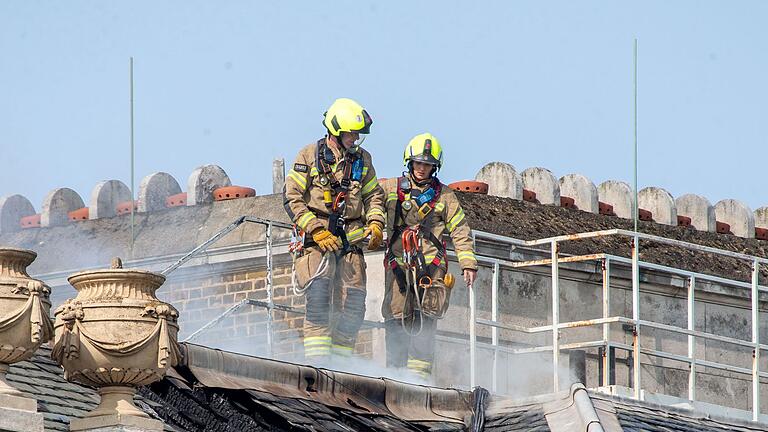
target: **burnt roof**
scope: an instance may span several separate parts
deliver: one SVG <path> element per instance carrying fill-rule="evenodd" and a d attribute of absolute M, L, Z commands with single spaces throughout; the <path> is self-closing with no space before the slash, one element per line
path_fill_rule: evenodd
<path fill-rule="evenodd" d="M 464 421 L 471 411 L 471 393 L 458 390 L 436 388 L 401 382 L 385 378 L 376 378 L 221 351 L 198 345 L 183 343 L 184 361 L 170 377 L 142 392 L 144 397 L 164 406 L 157 411 L 170 425 L 189 431 L 217 430 L 226 431 L 259 430 L 300 431 L 352 431 L 359 430 L 382 431 L 453 431 L 464 430 Z"/>
<path fill-rule="evenodd" d="M 241 355 L 190 344 L 182 344 L 185 356 L 182 364 L 171 370 L 164 379 L 140 390 L 136 398 L 137 405 L 152 417 L 163 420 L 167 431 L 219 431 L 223 432 L 300 431 L 464 431 L 472 410 L 471 393 L 462 390 L 436 388 L 340 372 L 262 358 Z M 570 391 L 518 400 L 495 396 L 487 406 L 484 430 L 496 432 L 540 432 L 588 429 L 589 424 L 599 421 L 605 431 L 688 432 L 763 431 L 766 425 L 744 421 L 714 417 L 687 410 L 588 391 L 577 383 Z M 98 404 L 98 395 L 94 389 L 67 381 L 60 366 L 50 359 L 50 348 L 43 346 L 31 359 L 11 365 L 7 379 L 21 391 L 38 400 L 38 411 L 44 415 L 45 431 L 68 431 L 70 418 L 80 418 Z M 588 402 L 586 406 L 576 402 L 578 390 Z M 585 411 L 593 412 L 593 420 L 589 423 L 589 415 Z"/>

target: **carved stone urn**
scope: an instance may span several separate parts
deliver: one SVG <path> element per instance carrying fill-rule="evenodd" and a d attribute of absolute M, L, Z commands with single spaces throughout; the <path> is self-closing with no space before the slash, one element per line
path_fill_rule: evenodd
<path fill-rule="evenodd" d="M 43 283 L 28 276 L 26 269 L 35 259 L 37 255 L 34 251 L 13 248 L 0 247 L 0 395 L 23 397 L 22 393 L 8 384 L 5 377 L 10 364 L 30 358 L 41 345 L 51 339 L 54 331 L 49 315 L 51 304 L 49 300 L 50 288 Z M 31 404 L 36 410 L 36 403 Z"/>
<path fill-rule="evenodd" d="M 162 379 L 167 369 L 176 365 L 181 357 L 177 341 L 178 325 L 178 312 L 174 307 L 157 299 L 155 292 L 165 281 L 165 276 L 147 271 L 122 269 L 117 258 L 112 269 L 81 272 L 70 276 L 67 281 L 78 291 L 76 298 L 68 300 L 55 310 L 55 342 L 51 356 L 62 365 L 67 379 L 98 388 L 101 399 L 100 405 L 80 420 L 73 420 L 70 426 L 71 430 L 81 430 L 116 425 L 132 425 L 147 430 L 162 429 L 162 423 L 149 419 L 147 414 L 135 406 L 133 399 L 137 387 Z"/>

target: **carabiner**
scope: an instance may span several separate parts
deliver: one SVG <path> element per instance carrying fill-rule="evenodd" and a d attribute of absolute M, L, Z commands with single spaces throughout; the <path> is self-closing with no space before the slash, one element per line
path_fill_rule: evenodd
<path fill-rule="evenodd" d="M 342 209 L 345 203 L 345 194 L 343 191 L 338 193 L 333 202 L 332 209 L 333 212 L 338 212 L 341 207 Z"/>

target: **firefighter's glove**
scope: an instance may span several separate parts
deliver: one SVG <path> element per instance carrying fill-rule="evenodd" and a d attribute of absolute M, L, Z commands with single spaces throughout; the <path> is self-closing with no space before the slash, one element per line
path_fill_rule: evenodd
<path fill-rule="evenodd" d="M 368 250 L 377 250 L 381 245 L 383 241 L 383 226 L 380 222 L 376 221 L 371 221 L 366 229 L 364 233 L 364 237 L 371 235 L 367 246 Z"/>
<path fill-rule="evenodd" d="M 312 234 L 312 238 L 314 241 L 323 252 L 332 252 L 336 251 L 340 249 L 340 244 L 339 239 L 328 230 L 323 228 L 317 228 Z"/>

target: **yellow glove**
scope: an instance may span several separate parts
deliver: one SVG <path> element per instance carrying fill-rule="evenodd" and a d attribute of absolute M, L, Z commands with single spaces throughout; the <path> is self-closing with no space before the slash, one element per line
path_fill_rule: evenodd
<path fill-rule="evenodd" d="M 364 237 L 370 235 L 367 250 L 374 250 L 378 249 L 381 245 L 383 241 L 383 225 L 377 221 L 373 221 L 369 223 L 369 224 L 364 233 Z"/>
<path fill-rule="evenodd" d="M 340 249 L 339 243 L 339 239 L 328 230 L 323 228 L 319 228 L 312 233 L 312 238 L 314 241 L 323 252 L 330 251 L 336 251 Z"/>

